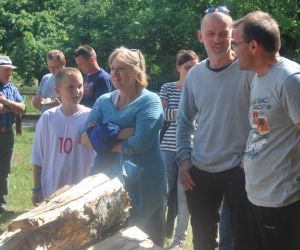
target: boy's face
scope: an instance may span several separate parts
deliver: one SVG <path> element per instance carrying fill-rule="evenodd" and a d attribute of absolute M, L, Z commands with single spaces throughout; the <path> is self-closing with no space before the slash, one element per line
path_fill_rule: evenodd
<path fill-rule="evenodd" d="M 69 75 L 64 77 L 61 81 L 60 85 L 56 86 L 56 91 L 61 98 L 63 105 L 64 103 L 69 104 L 79 104 L 82 98 L 83 94 L 83 79 L 81 75 Z"/>

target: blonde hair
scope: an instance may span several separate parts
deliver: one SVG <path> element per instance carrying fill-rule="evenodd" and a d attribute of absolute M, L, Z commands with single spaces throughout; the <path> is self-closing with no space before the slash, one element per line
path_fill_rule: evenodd
<path fill-rule="evenodd" d="M 146 68 L 145 59 L 141 51 L 136 49 L 130 49 L 123 47 L 119 47 L 113 51 L 109 57 L 109 64 L 111 68 L 111 66 L 114 60 L 124 63 L 130 67 L 137 73 L 136 80 L 136 85 L 137 89 L 141 89 L 147 87 L 148 84 L 146 72 Z"/>
<path fill-rule="evenodd" d="M 82 73 L 76 68 L 70 67 L 66 67 L 59 70 L 55 77 L 56 81 L 56 85 L 57 87 L 61 87 L 64 81 L 64 78 L 67 77 L 73 77 L 77 78 L 77 77 L 81 79 L 83 83 Z"/>

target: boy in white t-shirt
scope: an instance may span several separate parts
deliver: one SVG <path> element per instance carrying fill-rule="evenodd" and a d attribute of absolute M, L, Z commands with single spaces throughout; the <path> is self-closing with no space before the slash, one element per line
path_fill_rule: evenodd
<path fill-rule="evenodd" d="M 56 91 L 62 102 L 60 106 L 52 108 L 44 112 L 37 123 L 34 140 L 32 156 L 34 180 L 34 185 L 32 197 L 32 203 L 35 205 L 51 195 L 62 186 L 70 184 L 76 184 L 84 178 L 89 175 L 90 168 L 95 154 L 93 150 L 82 146 L 79 140 L 80 130 L 84 124 L 91 109 L 79 104 L 83 95 L 83 79 L 79 69 L 67 67 L 60 70 L 56 76 Z"/>

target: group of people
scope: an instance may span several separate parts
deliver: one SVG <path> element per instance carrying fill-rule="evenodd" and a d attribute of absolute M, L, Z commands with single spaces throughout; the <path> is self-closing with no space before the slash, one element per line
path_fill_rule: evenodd
<path fill-rule="evenodd" d="M 37 204 L 47 198 L 63 185 L 77 183 L 93 171 L 104 173 L 111 177 L 120 176 L 121 161 L 126 157 L 141 168 L 141 174 L 132 186 L 127 188 L 134 203 L 128 225 L 138 225 L 158 246 L 163 246 L 166 202 L 170 198 L 172 189 L 177 189 L 178 215 L 177 227 L 171 249 L 181 249 L 186 236 L 186 230 L 190 217 L 192 229 L 194 250 L 213 250 L 218 248 L 217 234 L 220 222 L 220 249 L 261 250 L 296 250 L 300 249 L 300 74 L 300 65 L 279 55 L 281 43 L 278 23 L 267 13 L 260 11 L 252 12 L 234 22 L 227 7 L 208 7 L 201 20 L 198 39 L 205 47 L 207 58 L 201 61 L 192 50 L 181 50 L 176 57 L 176 69 L 179 81 L 163 84 L 159 96 L 147 90 L 147 80 L 145 58 L 140 50 L 121 47 L 114 50 L 109 57 L 110 75 L 98 65 L 95 51 L 85 44 L 75 50 L 74 56 L 79 69 L 85 74 L 84 79 L 78 69 L 66 67 L 63 53 L 57 50 L 49 52 L 47 59 L 50 74 L 43 77 L 38 94 L 33 101 L 34 106 L 44 111 L 37 124 L 33 146 L 34 182 L 32 202 Z M 0 56 L 0 187 L 0 212 L 5 211 L 5 198 L 7 194 L 7 180 L 13 148 L 13 136 L 12 127 L 14 114 L 21 114 L 25 112 L 23 100 L 16 88 L 10 81 L 12 71 L 14 67 L 8 56 Z M 56 93 L 50 96 L 51 102 L 45 102 L 48 92 L 47 81 Z M 105 147 L 95 147 L 95 141 L 101 142 L 105 136 Z M 115 133 L 110 133 L 112 126 Z M 160 131 L 164 132 L 160 139 Z"/>

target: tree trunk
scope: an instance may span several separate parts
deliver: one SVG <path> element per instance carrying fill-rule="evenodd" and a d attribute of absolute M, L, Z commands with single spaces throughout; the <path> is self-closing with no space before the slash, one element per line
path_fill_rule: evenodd
<path fill-rule="evenodd" d="M 125 225 L 126 220 L 129 216 L 130 208 L 130 200 L 122 184 L 118 178 L 110 179 L 106 176 L 102 174 L 97 174 L 86 178 L 77 185 L 69 187 L 64 187 L 39 206 L 28 212 L 19 216 L 10 223 L 7 231 L 0 236 L 0 249 L 7 249 L 11 250 L 16 249 L 20 250 L 35 249 L 78 249 L 92 242 L 98 241 L 109 233 L 116 232 Z"/>

